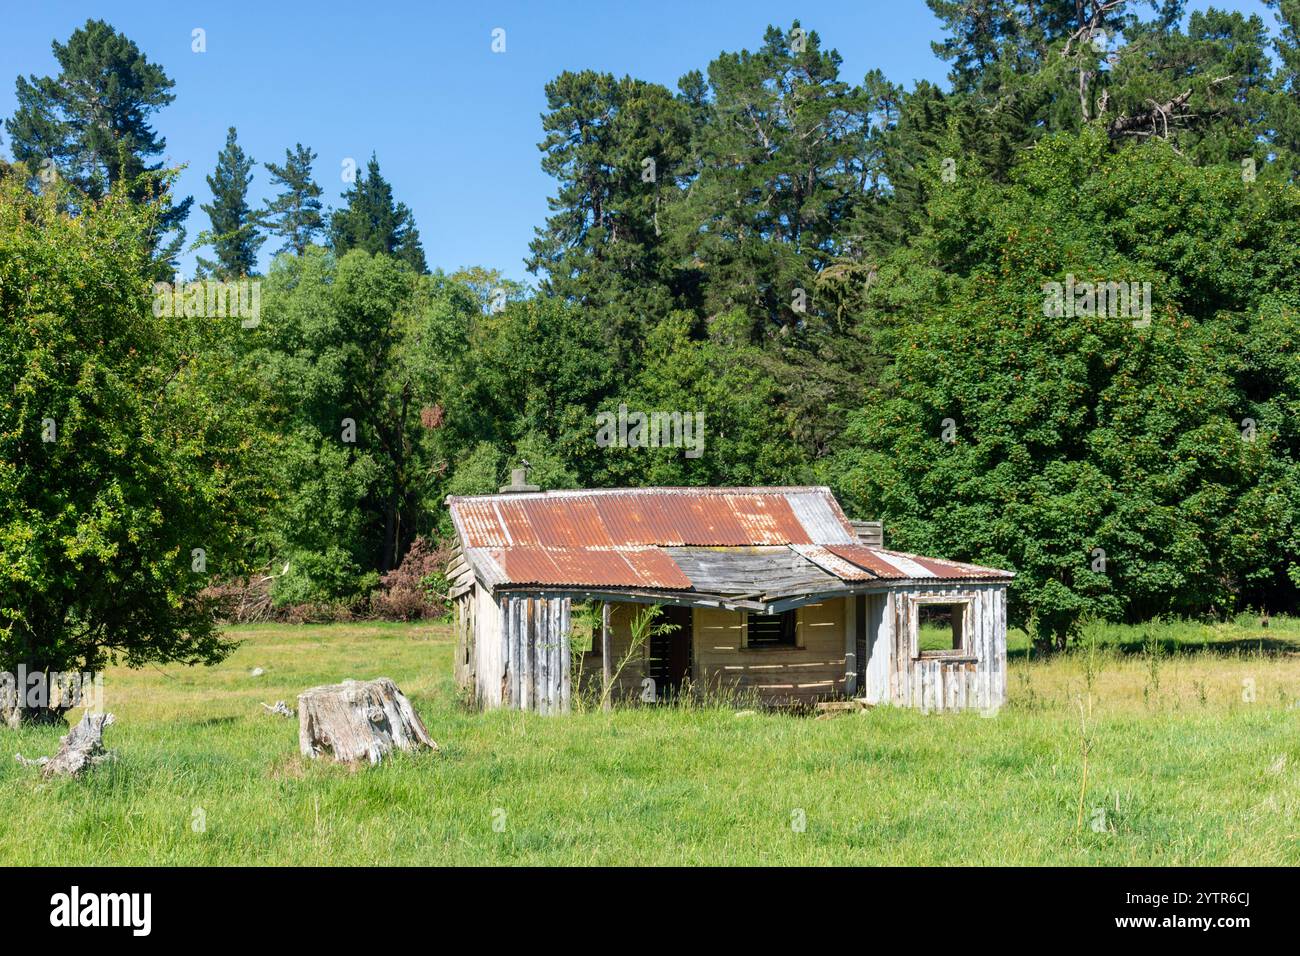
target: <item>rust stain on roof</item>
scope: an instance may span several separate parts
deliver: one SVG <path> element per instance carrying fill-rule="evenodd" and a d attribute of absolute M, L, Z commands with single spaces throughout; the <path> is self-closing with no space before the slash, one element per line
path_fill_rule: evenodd
<path fill-rule="evenodd" d="M 793 550 L 827 572 L 842 580 L 849 581 L 868 581 L 878 579 L 877 575 L 839 555 L 829 547 L 814 545 L 793 545 Z M 842 546 L 851 548 L 856 546 Z"/>
<path fill-rule="evenodd" d="M 523 585 L 614 587 L 686 590 L 691 588 L 691 581 L 668 554 L 657 548 L 551 548 L 525 545 L 503 549 L 491 556 L 503 570 L 506 583 Z"/>
<path fill-rule="evenodd" d="M 832 554 L 866 571 L 871 579 L 902 579 L 908 577 L 905 572 L 886 561 L 878 554 L 876 549 L 863 545 L 836 545 L 825 548 Z"/>

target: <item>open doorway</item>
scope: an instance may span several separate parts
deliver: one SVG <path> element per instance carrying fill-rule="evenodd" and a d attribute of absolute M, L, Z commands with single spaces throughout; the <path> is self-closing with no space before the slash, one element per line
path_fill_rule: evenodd
<path fill-rule="evenodd" d="M 692 609 L 688 607 L 665 605 L 656 623 L 660 626 L 661 633 L 652 634 L 649 644 L 648 675 L 654 680 L 656 699 L 663 701 L 671 700 L 681 693 L 683 685 L 691 675 L 692 665 Z"/>

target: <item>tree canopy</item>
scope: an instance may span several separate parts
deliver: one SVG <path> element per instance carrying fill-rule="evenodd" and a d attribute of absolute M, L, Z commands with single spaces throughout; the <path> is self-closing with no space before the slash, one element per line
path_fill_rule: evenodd
<path fill-rule="evenodd" d="M 947 83 L 900 84 L 875 69 L 851 78 L 829 37 L 800 21 L 755 30 L 753 48 L 722 52 L 670 85 L 591 69 L 565 71 L 546 84 L 538 147 L 552 190 L 525 263 L 537 287 L 509 280 L 502 264 L 427 264 L 413 214 L 372 157 L 327 216 L 311 172 L 316 153 L 299 142 L 268 170 L 278 193 L 257 213 L 246 202 L 253 165 L 231 133 L 209 180 L 214 269 L 222 278 L 253 275 L 258 242 L 274 234 L 280 249 L 261 282 L 261 319 L 248 328 L 178 319 L 164 335 L 139 312 L 160 228 L 177 223 L 149 117 L 174 97 L 168 76 L 108 25 L 92 20 L 56 49 L 59 77 L 19 79 L 0 239 L 7 406 L 0 466 L 5 513 L 6 653 L 97 660 L 94 643 L 136 613 L 150 618 L 135 657 L 206 659 L 220 652 L 188 578 L 171 569 L 199 537 L 221 575 L 251 565 L 274 567 L 278 602 L 361 602 L 420 536 L 449 534 L 444 496 L 491 491 L 523 459 L 543 487 L 827 482 L 855 517 L 883 519 L 888 545 L 1015 570 L 1011 615 L 1046 648 L 1061 647 L 1087 618 L 1222 615 L 1245 607 L 1296 608 L 1300 587 L 1300 1 L 1273 0 L 1274 21 L 1213 9 L 1187 13 L 1181 0 L 927 0 L 944 31 L 934 50 L 950 65 Z M 657 412 L 679 425 L 678 440 L 641 447 L 608 423 Z M 83 444 L 37 443 L 45 417 Z M 227 421 L 215 411 L 237 395 L 243 412 Z M 85 287 L 85 314 L 76 314 L 67 289 Z M 130 251 L 95 272 L 116 240 Z"/>

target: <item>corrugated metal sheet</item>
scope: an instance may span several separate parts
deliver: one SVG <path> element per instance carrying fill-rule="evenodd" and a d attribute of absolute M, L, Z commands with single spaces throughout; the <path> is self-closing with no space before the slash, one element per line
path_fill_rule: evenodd
<path fill-rule="evenodd" d="M 904 579 L 910 576 L 896 566 L 885 560 L 879 553 L 878 549 L 863 545 L 832 545 L 825 548 L 830 554 L 852 564 L 865 571 L 874 579 Z"/>
<path fill-rule="evenodd" d="M 941 579 L 945 580 L 1010 578 L 1014 574 L 1004 570 L 968 564 L 921 557 L 900 552 L 861 545 L 830 545 L 825 549 L 830 553 L 867 571 L 876 578 L 886 580 L 919 579 Z"/>
<path fill-rule="evenodd" d="M 712 548 L 685 547 L 668 549 L 668 553 L 689 578 L 695 590 L 708 593 L 773 597 L 793 593 L 808 593 L 839 586 L 839 581 L 790 547 Z"/>
<path fill-rule="evenodd" d="M 453 518 L 468 547 L 490 547 L 761 546 L 850 543 L 858 538 L 828 488 L 652 488 L 567 491 L 447 499 Z"/>
<path fill-rule="evenodd" d="M 792 545 L 792 549 L 825 571 L 844 581 L 868 581 L 878 579 L 877 575 L 837 555 L 827 548 L 819 545 Z"/>
<path fill-rule="evenodd" d="M 547 548 L 524 545 L 497 550 L 488 549 L 492 561 L 503 570 L 503 583 L 523 585 L 637 588 L 689 590 L 692 582 L 667 553 L 657 548 Z"/>

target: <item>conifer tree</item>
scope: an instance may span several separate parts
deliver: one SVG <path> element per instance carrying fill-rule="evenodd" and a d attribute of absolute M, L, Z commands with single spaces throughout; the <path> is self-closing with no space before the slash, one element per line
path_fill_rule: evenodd
<path fill-rule="evenodd" d="M 372 254 L 387 254 L 407 263 L 420 273 L 428 273 L 427 266 L 412 212 L 404 203 L 395 202 L 391 185 L 382 176 L 376 156 L 372 154 L 365 172 L 343 196 L 347 205 L 331 214 L 329 226 L 331 246 L 338 256 L 356 247 Z"/>
<path fill-rule="evenodd" d="M 224 279 L 250 275 L 255 271 L 257 251 L 266 238 L 258 234 L 259 215 L 249 206 L 247 192 L 251 182 L 254 162 L 237 143 L 236 129 L 232 126 L 228 130 L 226 144 L 219 154 L 216 170 L 205 178 L 213 195 L 213 202 L 200 206 L 209 216 L 211 228 L 200 236 L 199 244 L 211 246 L 216 256 L 216 262 L 199 258 L 198 265 Z"/>
<path fill-rule="evenodd" d="M 292 251 L 295 255 L 302 255 L 305 249 L 324 228 L 321 200 L 322 188 L 312 179 L 312 165 L 318 154 L 298 142 L 293 150 L 286 149 L 285 164 L 264 163 L 274 183 L 282 188 L 281 192 L 266 204 L 264 218 L 268 231 L 285 240 L 278 252 Z"/>
<path fill-rule="evenodd" d="M 167 141 L 150 126 L 151 115 L 174 101 L 173 82 L 159 65 L 149 61 L 136 44 L 102 20 L 89 20 L 64 43 L 52 42 L 52 50 L 60 68 L 57 76 L 16 78 L 17 110 L 5 123 L 13 155 L 34 176 L 43 170 L 52 170 L 91 200 L 102 198 L 117 181 L 129 182 L 132 199 L 142 202 L 165 190 L 166 175 L 160 162 L 148 162 L 164 152 Z M 154 246 L 156 259 L 162 260 L 167 273 L 184 240 L 183 225 L 193 200 L 188 197 L 179 202 L 163 202 Z"/>

